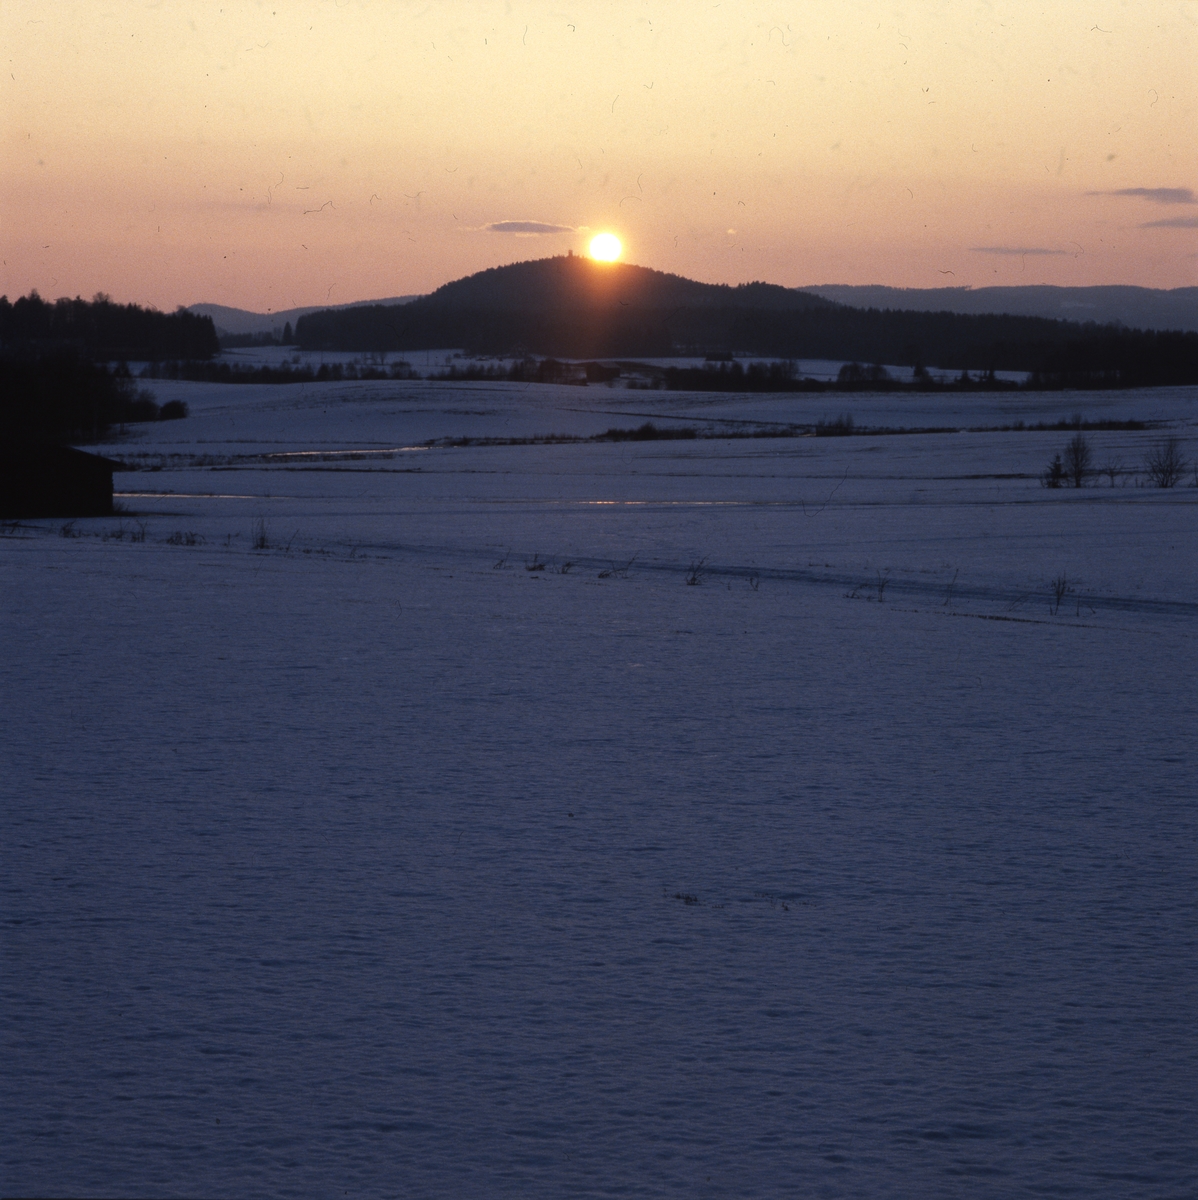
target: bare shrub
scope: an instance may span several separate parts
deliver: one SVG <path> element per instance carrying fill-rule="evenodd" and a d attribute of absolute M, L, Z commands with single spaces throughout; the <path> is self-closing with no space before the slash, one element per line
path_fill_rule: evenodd
<path fill-rule="evenodd" d="M 703 568 L 706 558 L 691 563 L 685 578 L 687 585 L 693 586 L 701 584 L 704 575 Z"/>
<path fill-rule="evenodd" d="M 121 416 L 122 422 L 137 423 L 152 422 L 160 419 L 160 409 L 150 392 L 140 388 L 132 399 L 127 401 L 125 408 Z"/>
<path fill-rule="evenodd" d="M 852 436 L 855 427 L 854 416 L 850 413 L 845 413 L 833 420 L 822 418 L 816 421 L 815 432 L 816 437 L 845 436 Z"/>
<path fill-rule="evenodd" d="M 614 577 L 620 579 L 627 579 L 629 570 L 635 561 L 637 556 L 635 553 L 625 564 L 619 565 L 613 562 L 608 570 L 598 572 L 598 578 L 605 578 Z"/>
<path fill-rule="evenodd" d="M 1154 485 L 1161 488 L 1171 488 L 1180 481 L 1185 471 L 1187 464 L 1181 450 L 1181 439 L 1175 435 L 1169 437 L 1146 455 L 1145 464 L 1149 478 Z"/>
<path fill-rule="evenodd" d="M 1062 572 L 1050 582 L 1050 588 L 1053 598 L 1053 602 L 1050 606 L 1050 612 L 1054 615 L 1058 612 L 1062 601 L 1073 590 L 1068 582 L 1066 574 Z"/>
<path fill-rule="evenodd" d="M 264 518 L 259 518 L 255 525 L 253 533 L 252 544 L 254 550 L 264 550 L 269 548 L 270 544 L 265 523 Z"/>
<path fill-rule="evenodd" d="M 1064 453 L 1064 471 L 1075 488 L 1083 488 L 1085 479 L 1090 472 L 1092 453 L 1089 443 L 1083 434 L 1077 433 L 1066 446 Z"/>
<path fill-rule="evenodd" d="M 959 568 L 954 571 L 954 576 L 947 586 L 943 606 L 949 606 L 952 602 L 955 586 L 959 573 Z"/>

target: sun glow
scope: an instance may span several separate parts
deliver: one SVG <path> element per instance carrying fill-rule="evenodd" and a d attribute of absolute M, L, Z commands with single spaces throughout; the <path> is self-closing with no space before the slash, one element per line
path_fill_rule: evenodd
<path fill-rule="evenodd" d="M 590 256 L 597 261 L 604 262 L 614 262 L 618 260 L 622 252 L 622 245 L 619 239 L 612 233 L 600 233 L 593 238 L 589 245 Z"/>

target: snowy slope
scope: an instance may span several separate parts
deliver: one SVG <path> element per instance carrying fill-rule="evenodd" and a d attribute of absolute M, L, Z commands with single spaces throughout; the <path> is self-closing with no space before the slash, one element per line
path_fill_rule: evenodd
<path fill-rule="evenodd" d="M 738 397 L 499 385 L 366 384 L 228 388 L 155 383 L 157 399 L 186 398 L 192 412 L 102 449 L 144 469 L 116 476 L 126 514 L 102 520 L 28 523 L 0 530 L 0 694 L 4 695 L 5 1047 L 2 1183 L 7 1193 L 746 1196 L 1185 1195 L 1198 1172 L 1190 1115 L 1198 1076 L 1194 750 L 1198 716 L 1198 487 L 1142 488 L 1144 452 L 1175 432 L 1195 459 L 1198 389 L 1081 395 L 866 397 L 849 401 L 858 424 L 981 427 L 1072 416 L 1160 421 L 1147 431 L 1090 432 L 1096 460 L 1123 468 L 1082 490 L 1043 490 L 1037 476 L 1069 434 L 1020 432 L 415 448 L 432 438 L 595 434 L 614 424 L 798 421 L 838 414 L 846 398 Z"/>

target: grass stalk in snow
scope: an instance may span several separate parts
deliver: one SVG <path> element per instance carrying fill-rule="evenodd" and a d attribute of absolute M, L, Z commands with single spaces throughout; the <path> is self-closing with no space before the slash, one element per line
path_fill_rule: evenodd
<path fill-rule="evenodd" d="M 1058 613 L 1062 600 L 1073 590 L 1069 584 L 1065 572 L 1062 572 L 1050 582 L 1050 588 L 1053 598 L 1053 602 L 1050 606 L 1050 611 L 1054 616 Z"/>

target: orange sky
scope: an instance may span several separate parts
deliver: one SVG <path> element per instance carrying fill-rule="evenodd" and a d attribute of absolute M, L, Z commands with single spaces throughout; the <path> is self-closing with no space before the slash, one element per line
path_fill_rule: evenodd
<path fill-rule="evenodd" d="M 608 228 L 624 238 L 627 260 L 711 282 L 880 283 L 902 286 L 1130 283 L 1167 288 L 1198 283 L 1198 0 L 819 2 L 697 4 L 596 0 L 578 6 L 480 0 L 258 2 L 6 0 L 0 11 L 3 50 L 2 288 L 11 298 L 35 288 L 46 298 L 98 292 L 166 309 L 203 300 L 261 310 L 421 292 L 487 266 L 584 248 L 593 232 Z M 510 222 L 549 227 L 542 233 L 495 231 Z"/>

